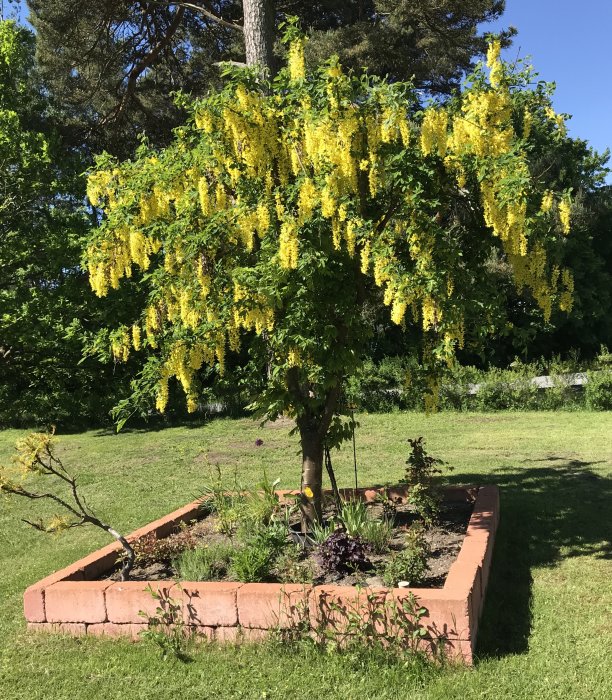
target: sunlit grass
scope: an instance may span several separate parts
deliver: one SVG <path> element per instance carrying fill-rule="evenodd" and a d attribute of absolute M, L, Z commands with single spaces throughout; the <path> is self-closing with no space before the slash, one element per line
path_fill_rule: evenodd
<path fill-rule="evenodd" d="M 357 436 L 358 476 L 362 485 L 395 481 L 401 476 L 408 453 L 406 438 L 425 435 L 429 451 L 455 467 L 447 476 L 455 483 L 498 483 L 502 491 L 502 515 L 475 669 L 436 670 L 398 666 L 379 660 L 316 654 L 311 650 L 204 647 L 194 653 L 193 663 L 161 662 L 152 646 L 118 641 L 39 636 L 27 633 L 21 611 L 21 593 L 27 585 L 107 542 L 94 530 L 75 530 L 56 540 L 28 529 L 21 521 L 31 504 L 0 500 L 0 699 L 116 698 L 131 699 L 318 698 L 612 698 L 612 580 L 610 544 L 612 481 L 612 413 L 540 413 L 442 414 L 427 418 L 420 414 L 362 415 Z M 129 531 L 185 503 L 200 493 L 217 463 L 227 483 L 256 484 L 264 469 L 286 489 L 299 485 L 299 461 L 296 438 L 288 438 L 289 425 L 261 427 L 249 420 L 217 420 L 200 427 L 178 427 L 152 432 L 136 431 L 119 434 L 92 432 L 60 436 L 60 449 L 66 465 L 80 475 L 81 486 L 91 505 L 123 531 Z M 352 448 L 332 454 L 340 486 L 353 483 Z M 0 461 L 7 463 L 19 431 L 0 432 Z"/>

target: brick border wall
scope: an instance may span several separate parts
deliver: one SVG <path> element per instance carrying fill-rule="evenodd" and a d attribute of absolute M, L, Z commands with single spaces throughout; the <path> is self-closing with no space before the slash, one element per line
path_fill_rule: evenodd
<path fill-rule="evenodd" d="M 474 507 L 463 544 L 442 589 L 411 588 L 407 589 L 359 589 L 346 586 L 287 584 L 212 582 L 119 582 L 94 580 L 113 566 L 121 549 L 119 545 L 109 545 L 30 586 L 24 593 L 24 613 L 30 629 L 82 635 L 86 634 L 136 637 L 146 626 L 141 610 L 153 615 L 159 604 L 146 589 L 150 586 L 163 597 L 179 601 L 185 625 L 210 639 L 221 641 L 258 640 L 274 629 L 291 627 L 299 616 L 308 615 L 312 626 L 326 625 L 341 633 L 346 624 L 341 611 L 357 611 L 366 618 L 373 601 L 399 604 L 411 592 L 428 612 L 422 622 L 428 629 L 428 643 L 433 646 L 441 637 L 446 638 L 450 655 L 471 664 L 491 563 L 495 534 L 499 518 L 499 490 L 494 486 L 445 489 L 445 500 L 474 500 Z M 167 536 L 181 522 L 193 519 L 197 514 L 198 502 L 194 502 L 130 534 L 130 541 L 154 532 L 159 537 Z M 358 495 L 366 501 L 373 501 L 382 489 L 358 489 Z M 406 488 L 385 489 L 393 499 L 406 498 Z M 295 491 L 278 491 L 281 498 L 300 493 Z M 353 495 L 355 491 L 346 489 L 343 496 Z"/>

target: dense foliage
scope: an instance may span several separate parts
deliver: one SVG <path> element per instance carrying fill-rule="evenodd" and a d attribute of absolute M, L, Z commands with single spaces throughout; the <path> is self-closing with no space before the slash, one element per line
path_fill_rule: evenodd
<path fill-rule="evenodd" d="M 146 289 L 137 274 L 108 300 L 98 300 L 88 289 L 79 261 L 86 229 L 97 223 L 98 213 L 84 207 L 82 174 L 94 151 L 104 146 L 119 155 L 132 154 L 140 130 L 146 131 L 151 148 L 171 142 L 171 128 L 185 118 L 188 99 L 174 105 L 167 95 L 175 89 L 201 95 L 222 80 L 216 61 L 222 58 L 242 59 L 240 32 L 184 8 L 182 20 L 135 84 L 134 95 L 123 102 L 126 71 L 146 60 L 157 39 L 166 37 L 177 8 L 171 3 L 144 3 L 139 11 L 133 3 L 29 2 L 36 31 L 37 62 L 34 58 L 35 39 L 25 30 L 4 24 L 2 88 L 4 166 L 0 178 L 7 196 L 2 206 L 0 257 L 4 279 L 0 282 L 0 421 L 5 424 L 59 423 L 64 426 L 108 421 L 108 410 L 127 396 L 127 380 L 142 360 L 133 354 L 128 363 L 100 363 L 89 357 L 82 361 L 83 339 L 110 319 L 131 328 Z M 574 288 L 572 314 L 552 306 L 549 321 L 528 294 L 517 293 L 512 266 L 504 254 L 492 252 L 486 263 L 488 288 L 483 300 L 464 308 L 463 348 L 454 347 L 460 363 L 472 365 L 506 365 L 518 354 L 527 360 L 578 349 L 588 360 L 603 344 L 612 345 L 611 299 L 612 253 L 609 232 L 612 219 L 612 197 L 603 182 L 605 158 L 592 152 L 586 143 L 536 117 L 524 156 L 530 175 L 549 191 L 572 192 L 572 235 L 555 245 L 553 265 L 570 270 Z M 504 3 L 465 0 L 446 13 L 446 2 L 329 2 L 292 5 L 310 34 L 304 49 L 306 64 L 312 67 L 337 50 L 348 67 L 369 64 L 371 73 L 388 74 L 395 79 L 414 74 L 415 86 L 446 94 L 484 45 L 474 30 L 478 23 L 499 16 Z M 384 379 L 385 356 L 416 357 L 428 340 L 421 324 L 396 325 L 384 308 L 384 294 L 370 295 L 362 308 L 364 354 L 384 367 L 362 381 L 379 384 L 380 392 L 365 392 L 365 404 L 416 406 L 425 385 L 423 371 L 411 364 L 412 388 L 394 402 L 388 390 L 398 383 Z M 266 377 L 250 370 L 247 342 L 238 353 L 226 353 L 226 373 L 221 379 L 205 366 L 197 372 L 199 405 L 220 401 L 235 415 L 265 383 Z M 434 213 L 444 226 L 454 215 L 465 231 L 482 231 L 481 202 L 462 193 L 449 208 Z M 180 394 L 170 384 L 166 416 L 185 415 Z M 228 22 L 241 21 L 232 2 L 215 7 Z M 141 412 L 148 413 L 152 372 L 138 402 Z M 414 99 L 410 112 L 418 126 L 420 104 Z M 493 332 L 495 340 L 482 343 L 484 332 Z M 279 21 L 287 9 L 281 1 L 277 6 Z M 439 403 L 448 404 L 444 388 Z M 130 412 L 124 401 L 122 416 Z"/>

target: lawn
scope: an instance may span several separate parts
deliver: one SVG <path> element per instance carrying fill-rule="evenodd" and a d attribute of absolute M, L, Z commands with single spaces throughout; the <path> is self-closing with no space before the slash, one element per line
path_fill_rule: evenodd
<path fill-rule="evenodd" d="M 233 698 L 272 699 L 510 698 L 515 699 L 612 698 L 612 554 L 610 550 L 612 502 L 612 413 L 543 413 L 441 414 L 427 418 L 420 414 L 362 415 L 356 443 L 361 485 L 396 481 L 401 476 L 407 453 L 406 438 L 425 435 L 430 452 L 455 467 L 448 477 L 453 483 L 495 483 L 501 487 L 502 516 L 478 647 L 478 660 L 474 669 L 406 667 L 377 658 L 350 657 L 319 653 L 309 648 L 203 646 L 195 651 L 191 663 L 163 662 L 154 648 L 144 643 L 31 635 L 26 630 L 21 611 L 21 595 L 26 586 L 107 542 L 99 533 L 83 528 L 53 539 L 29 529 L 19 519 L 31 515 L 30 504 L 0 500 L 0 697 L 4 700 L 135 699 L 220 700 Z M 94 432 L 61 436 L 60 450 L 66 464 L 79 473 L 82 489 L 92 506 L 125 533 L 198 496 L 217 463 L 229 485 L 236 475 L 244 485 L 255 485 L 264 469 L 286 489 L 299 485 L 297 439 L 288 437 L 287 423 L 261 428 L 250 420 L 219 419 L 202 426 L 115 434 Z M 352 448 L 332 455 L 341 486 L 352 484 Z M 0 431 L 0 461 L 6 462 L 21 431 Z"/>

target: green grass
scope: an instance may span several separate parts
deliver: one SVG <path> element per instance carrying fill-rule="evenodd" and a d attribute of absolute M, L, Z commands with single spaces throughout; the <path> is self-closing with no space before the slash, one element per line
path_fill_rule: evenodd
<path fill-rule="evenodd" d="M 202 647 L 194 652 L 192 663 L 163 662 L 150 644 L 27 634 L 21 611 L 21 595 L 26 586 L 107 542 L 95 530 L 74 530 L 55 540 L 29 529 L 21 522 L 30 504 L 0 500 L 0 697 L 4 700 L 135 699 L 223 700 L 233 698 L 357 698 L 487 698 L 538 699 L 612 697 L 612 575 L 610 541 L 612 502 L 612 413 L 544 413 L 442 414 L 428 418 L 418 414 L 363 415 L 357 443 L 360 482 L 364 485 L 396 481 L 403 473 L 408 437 L 425 435 L 429 450 L 455 467 L 449 478 L 456 483 L 497 483 L 502 488 L 502 514 L 474 669 L 406 667 L 379 659 L 318 654 L 308 648 L 292 649 Z M 61 452 L 66 464 L 79 474 L 83 493 L 102 515 L 126 532 L 174 509 L 196 496 L 210 479 L 210 464 L 218 463 L 229 485 L 236 471 L 243 485 L 255 486 L 264 468 L 272 480 L 279 476 L 285 489 L 299 485 L 297 441 L 288 437 L 287 424 L 262 429 L 249 420 L 216 420 L 202 427 L 178 427 L 155 432 L 87 433 L 61 436 Z M 332 454 L 340 485 L 351 485 L 352 449 Z M 7 462 L 19 431 L 0 432 L 0 461 Z M 257 437 L 265 443 L 255 448 Z"/>

